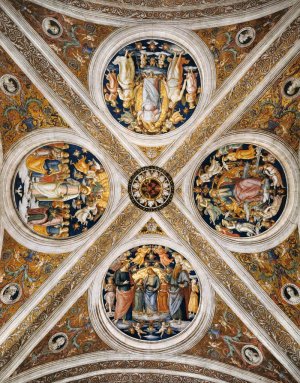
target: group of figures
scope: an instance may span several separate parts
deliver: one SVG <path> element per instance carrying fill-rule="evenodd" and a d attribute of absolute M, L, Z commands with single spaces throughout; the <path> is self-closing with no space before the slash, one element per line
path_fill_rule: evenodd
<path fill-rule="evenodd" d="M 111 113 L 117 121 L 125 127 L 137 133 L 152 134 L 166 133 L 179 127 L 190 118 L 198 102 L 200 90 L 200 76 L 199 71 L 192 57 L 182 48 L 168 41 L 156 40 L 142 40 L 128 45 L 120 50 L 109 63 L 104 80 L 104 98 Z"/>
<path fill-rule="evenodd" d="M 86 231 L 94 225 L 103 214 L 107 205 L 109 196 L 109 185 L 108 176 L 101 164 L 93 154 L 81 147 L 63 142 L 59 142 L 37 148 L 26 157 L 19 166 L 14 183 L 14 193 L 16 208 L 23 221 L 35 232 L 44 237 L 65 238 L 74 236 Z"/>
<path fill-rule="evenodd" d="M 180 254 L 168 248 L 158 245 L 143 245 L 126 252 L 111 265 L 105 277 L 103 288 L 103 301 L 107 315 L 118 329 L 128 335 L 137 339 L 152 341 L 169 338 L 179 333 L 187 327 L 195 316 L 198 310 L 200 299 L 200 287 L 197 275 L 188 261 Z"/>
<path fill-rule="evenodd" d="M 272 227 L 281 215 L 285 207 L 287 190 L 286 178 L 282 166 L 272 153 L 261 147 L 249 144 L 231 144 L 220 148 L 212 153 L 209 157 L 205 159 L 197 173 L 194 183 L 194 196 L 197 207 L 202 217 L 209 225 L 220 233 L 232 237 L 250 237 L 258 235 Z"/>

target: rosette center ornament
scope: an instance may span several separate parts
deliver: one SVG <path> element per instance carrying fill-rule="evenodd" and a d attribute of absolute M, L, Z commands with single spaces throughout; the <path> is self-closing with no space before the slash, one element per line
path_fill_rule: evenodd
<path fill-rule="evenodd" d="M 174 191 L 174 184 L 170 175 L 164 170 L 155 166 L 146 166 L 148 167 L 143 167 L 134 173 L 129 180 L 128 188 L 128 192 L 131 200 L 136 206 L 145 211 L 156 211 L 161 209 L 170 203 L 173 197 Z"/>

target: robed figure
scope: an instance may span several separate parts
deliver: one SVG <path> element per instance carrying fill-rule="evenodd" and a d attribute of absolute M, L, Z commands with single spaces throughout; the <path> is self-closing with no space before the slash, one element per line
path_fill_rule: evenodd
<path fill-rule="evenodd" d="M 149 268 L 147 272 L 148 273 L 144 281 L 145 297 L 145 303 L 146 313 L 151 315 L 152 314 L 156 312 L 157 312 L 157 295 L 160 284 L 160 281 L 158 276 L 152 268 Z"/>
<path fill-rule="evenodd" d="M 171 276 L 170 280 L 169 299 L 168 303 L 169 305 L 169 311 L 172 319 L 177 320 L 188 320 L 188 305 L 190 292 L 189 283 L 189 276 L 186 270 L 182 270 L 182 264 L 176 264 Z"/>
<path fill-rule="evenodd" d="M 131 274 L 129 271 L 129 263 L 125 263 L 120 269 L 116 271 L 115 275 L 116 295 L 116 305 L 115 309 L 114 320 L 116 321 L 122 318 L 124 319 L 131 320 L 132 318 L 132 304 L 134 297 L 134 289 Z"/>

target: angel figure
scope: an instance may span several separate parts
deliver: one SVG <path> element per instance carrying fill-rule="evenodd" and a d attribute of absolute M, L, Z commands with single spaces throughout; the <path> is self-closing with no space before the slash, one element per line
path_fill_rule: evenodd
<path fill-rule="evenodd" d="M 159 256 L 161 264 L 165 267 L 165 268 L 169 266 L 169 264 L 173 262 L 173 259 L 170 259 L 166 251 L 162 246 L 158 246 L 158 247 L 154 249 L 154 252 Z"/>
<path fill-rule="evenodd" d="M 141 324 L 139 322 L 135 324 L 133 324 L 133 326 L 138 335 L 141 340 L 142 336 L 142 335 L 146 334 L 148 334 L 141 329 Z"/>
<path fill-rule="evenodd" d="M 176 51 L 173 58 L 168 60 L 172 61 L 171 62 L 168 68 L 166 85 L 169 101 L 169 106 L 171 109 L 174 108 L 177 102 L 180 101 L 184 93 L 187 81 L 187 79 L 185 79 L 182 85 L 183 77 L 183 65 L 188 63 L 190 61 L 182 57 L 183 52 L 181 52 L 178 57 Z"/>
<path fill-rule="evenodd" d="M 136 255 L 134 259 L 132 259 L 132 262 L 136 264 L 136 265 L 141 267 L 144 263 L 146 255 L 150 253 L 150 248 L 144 245 L 145 246 L 141 246 L 143 247 L 138 248 Z"/>
<path fill-rule="evenodd" d="M 124 56 L 117 56 L 113 63 L 115 65 L 119 65 L 119 73 L 117 77 L 118 82 L 121 88 L 118 88 L 118 93 L 120 98 L 123 102 L 124 108 L 129 108 L 132 104 L 134 97 L 134 87 L 135 67 L 134 62 L 130 54 L 126 51 Z"/>
<path fill-rule="evenodd" d="M 163 321 L 161 324 L 161 325 L 160 329 L 156 332 L 156 334 L 160 334 L 160 337 L 161 339 L 167 330 L 168 328 L 168 324 L 167 326 L 166 322 Z"/>
<path fill-rule="evenodd" d="M 105 100 L 111 103 L 112 107 L 116 107 L 116 100 L 118 96 L 118 85 L 117 76 L 115 71 L 109 71 L 108 75 L 107 73 L 106 75 L 106 79 L 110 82 L 106 85 L 106 89 L 110 92 L 105 94 Z"/>

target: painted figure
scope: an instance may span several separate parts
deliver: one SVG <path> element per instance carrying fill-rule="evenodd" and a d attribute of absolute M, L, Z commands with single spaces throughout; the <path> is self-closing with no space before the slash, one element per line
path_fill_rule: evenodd
<path fill-rule="evenodd" d="M 110 267 L 103 283 L 103 302 L 108 317 L 119 330 L 130 336 L 149 341 L 168 338 L 185 329 L 193 319 L 198 310 L 200 303 L 200 285 L 195 272 L 189 261 L 175 251 L 160 245 L 143 245 L 127 251 L 120 256 Z M 168 262 L 168 267 L 164 261 L 164 257 Z"/>
<path fill-rule="evenodd" d="M 129 263 L 125 263 L 120 269 L 116 271 L 115 276 L 115 284 L 117 288 L 116 291 L 116 304 L 114 317 L 115 321 L 117 321 L 122 318 L 124 322 L 127 319 L 131 319 L 132 313 L 131 307 L 134 297 L 134 289 L 132 285 L 132 281 L 131 274 L 129 270 Z"/>
<path fill-rule="evenodd" d="M 145 300 L 145 307 L 147 314 L 152 314 L 156 312 L 157 310 L 157 292 L 159 288 L 160 284 L 159 278 L 158 276 L 152 268 L 147 269 L 147 275 L 144 282 L 145 294 L 144 292 Z"/>
<path fill-rule="evenodd" d="M 134 62 L 130 54 L 126 51 L 124 56 L 119 56 L 113 61 L 114 65 L 119 65 L 119 73 L 117 76 L 118 83 L 121 88 L 118 88 L 118 93 L 120 98 L 123 102 L 124 108 L 129 108 L 133 101 L 134 97 L 134 92 L 133 94 L 134 87 L 135 67 Z"/>

